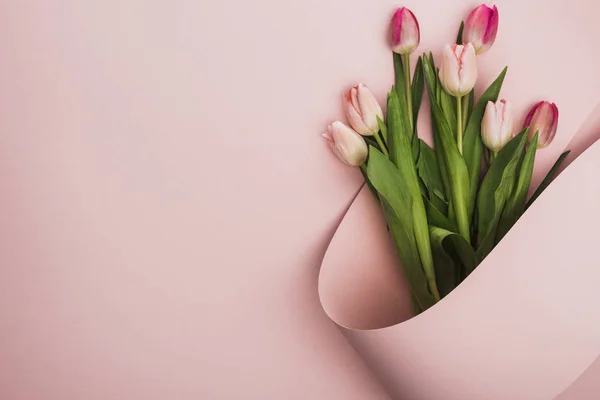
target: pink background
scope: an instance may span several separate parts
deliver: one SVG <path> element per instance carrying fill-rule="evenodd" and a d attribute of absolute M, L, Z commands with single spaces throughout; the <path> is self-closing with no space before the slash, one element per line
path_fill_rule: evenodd
<path fill-rule="evenodd" d="M 17 0 L 0 2 L 0 330 L 0 398 L 13 400 L 130 399 L 330 399 L 386 399 L 390 397 L 322 308 L 316 287 L 321 260 L 338 223 L 363 182 L 359 173 L 336 162 L 318 136 L 328 122 L 340 116 L 340 92 L 358 80 L 368 83 L 381 101 L 392 81 L 390 57 L 385 40 L 388 17 L 398 4 L 390 1 L 309 0 L 301 2 L 266 0 L 225 2 L 188 0 L 161 1 L 147 0 Z M 537 168 L 538 177 L 547 169 L 598 102 L 600 59 L 594 52 L 600 37 L 595 1 L 500 0 L 501 29 L 496 47 L 481 59 L 482 86 L 490 82 L 506 62 L 511 66 L 503 96 L 513 100 L 521 113 L 541 97 L 557 102 L 561 110 L 561 130 L 554 144 L 543 152 Z M 455 36 L 457 22 L 478 2 L 437 0 L 406 2 L 420 18 L 423 50 L 436 49 Z"/>

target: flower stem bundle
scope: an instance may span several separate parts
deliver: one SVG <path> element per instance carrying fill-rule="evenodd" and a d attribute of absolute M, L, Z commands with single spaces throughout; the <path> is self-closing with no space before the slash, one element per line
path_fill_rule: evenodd
<path fill-rule="evenodd" d="M 395 76 L 394 85 L 388 94 L 386 116 L 366 85 L 359 84 L 344 95 L 344 108 L 351 127 L 335 121 L 325 135 L 336 155 L 347 164 L 361 167 L 367 181 L 381 206 L 411 288 L 416 312 L 428 309 L 458 286 L 481 262 L 507 233 L 529 205 L 527 201 L 537 150 L 549 146 L 557 131 L 558 109 L 554 103 L 540 102 L 532 108 L 521 131 L 515 132 L 511 103 L 498 98 L 508 69 L 503 69 L 494 82 L 477 97 L 474 93 L 478 75 L 477 57 L 491 48 L 496 38 L 499 18 L 497 8 L 481 5 L 475 9 L 460 26 L 457 43 L 445 46 L 439 69 L 431 53 L 419 56 L 411 77 L 411 56 L 420 43 L 420 29 L 415 15 L 405 7 L 398 9 L 392 19 L 392 46 Z M 433 146 L 418 137 L 417 122 L 425 90 L 429 97 Z"/>

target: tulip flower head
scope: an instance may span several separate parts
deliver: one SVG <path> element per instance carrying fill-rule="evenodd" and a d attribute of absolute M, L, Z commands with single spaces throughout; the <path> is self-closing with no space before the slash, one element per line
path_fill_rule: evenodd
<path fill-rule="evenodd" d="M 379 127 L 377 118 L 383 120 L 383 113 L 379 104 L 367 86 L 363 84 L 359 84 L 348 91 L 344 94 L 344 109 L 350 124 L 354 129 L 358 133 L 365 136 L 369 136 L 373 135 L 379 131 Z"/>
<path fill-rule="evenodd" d="M 489 50 L 495 41 L 498 29 L 499 21 L 498 11 L 496 6 L 490 7 L 484 4 L 482 4 L 473 10 L 469 15 L 465 23 L 463 34 L 463 43 L 472 43 L 476 51 L 476 54 L 481 54 Z"/>
<path fill-rule="evenodd" d="M 329 126 L 326 133 L 321 134 L 325 140 L 326 139 L 331 149 L 341 161 L 348 165 L 355 166 L 359 166 L 365 162 L 368 155 L 368 148 L 364 139 L 357 133 L 349 127 L 339 121 L 336 121 Z"/>
<path fill-rule="evenodd" d="M 532 108 L 527 117 L 525 123 L 525 127 L 529 127 L 529 143 L 532 140 L 536 132 L 538 132 L 538 141 L 537 148 L 539 149 L 547 147 L 553 140 L 557 131 L 559 112 L 557 106 L 553 103 L 545 101 L 541 101 Z"/>
<path fill-rule="evenodd" d="M 511 103 L 504 100 L 501 100 L 495 103 L 488 101 L 481 126 L 482 132 L 482 140 L 485 146 L 495 153 L 499 152 L 510 140 L 513 136 L 514 132 L 514 123 L 512 113 L 512 107 Z"/>
<path fill-rule="evenodd" d="M 418 46 L 420 42 L 420 31 L 418 22 L 414 14 L 407 7 L 402 7 L 396 11 L 392 19 L 392 50 L 396 53 L 403 55 L 412 53 Z"/>
<path fill-rule="evenodd" d="M 465 45 L 448 45 L 444 48 L 440 72 L 440 81 L 445 91 L 449 94 L 455 97 L 461 97 L 467 94 L 473 89 L 477 79 L 477 68 L 475 48 L 469 43 Z"/>

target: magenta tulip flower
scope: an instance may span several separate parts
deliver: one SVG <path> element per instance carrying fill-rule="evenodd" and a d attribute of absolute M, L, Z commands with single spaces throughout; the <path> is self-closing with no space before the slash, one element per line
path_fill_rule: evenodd
<path fill-rule="evenodd" d="M 538 133 L 538 141 L 537 148 L 539 149 L 547 147 L 553 140 L 557 131 L 559 112 L 557 106 L 553 103 L 545 101 L 541 101 L 532 108 L 527 117 L 525 123 L 525 127 L 529 127 L 529 143 L 537 131 Z"/>
<path fill-rule="evenodd" d="M 495 41 L 498 29 L 499 21 L 498 11 L 496 6 L 490 7 L 484 4 L 482 4 L 472 11 L 467 18 L 463 33 L 463 43 L 472 43 L 475 49 L 477 54 L 481 54 L 489 50 Z"/>
<path fill-rule="evenodd" d="M 410 54 L 417 48 L 420 42 L 420 31 L 418 22 L 414 14 L 407 7 L 402 7 L 396 11 L 392 19 L 392 50 L 396 53 L 403 55 Z"/>

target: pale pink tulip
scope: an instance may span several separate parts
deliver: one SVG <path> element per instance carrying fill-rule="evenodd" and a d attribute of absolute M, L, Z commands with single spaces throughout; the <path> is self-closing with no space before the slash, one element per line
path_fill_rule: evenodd
<path fill-rule="evenodd" d="M 350 125 L 360 134 L 365 136 L 369 136 L 373 135 L 379 131 L 378 121 L 378 117 L 383 121 L 383 113 L 379 104 L 366 85 L 360 84 L 347 91 L 344 95 L 344 108 Z"/>
<path fill-rule="evenodd" d="M 448 45 L 444 48 L 440 72 L 440 80 L 445 91 L 452 96 L 459 97 L 466 95 L 473 89 L 477 79 L 477 68 L 475 48 L 469 43 L 465 45 Z"/>
<path fill-rule="evenodd" d="M 396 11 L 392 19 L 392 50 L 396 53 L 403 55 L 412 53 L 418 46 L 420 42 L 420 31 L 418 22 L 414 14 L 407 7 L 402 7 Z"/>
<path fill-rule="evenodd" d="M 496 38 L 499 22 L 498 10 L 496 6 L 490 7 L 488 5 L 482 4 L 472 11 L 467 18 L 463 33 L 463 43 L 472 43 L 475 49 L 477 54 L 482 54 L 491 48 Z"/>
<path fill-rule="evenodd" d="M 340 160 L 346 164 L 353 166 L 359 166 L 364 163 L 368 155 L 368 149 L 365 140 L 357 133 L 349 127 L 339 121 L 336 121 L 329 126 L 326 133 L 321 134 L 327 141 L 332 150 Z"/>
<path fill-rule="evenodd" d="M 512 112 L 512 107 L 511 103 L 504 100 L 501 100 L 495 103 L 488 101 L 481 126 L 482 132 L 482 141 L 486 147 L 495 153 L 499 152 L 510 140 L 513 136 L 514 130 L 514 124 Z"/>
<path fill-rule="evenodd" d="M 537 148 L 539 149 L 547 147 L 553 140 L 557 131 L 559 112 L 557 106 L 553 103 L 545 101 L 541 101 L 532 108 L 527 117 L 525 123 L 525 127 L 529 127 L 529 139 L 530 143 L 537 131 L 538 133 L 538 141 Z"/>

